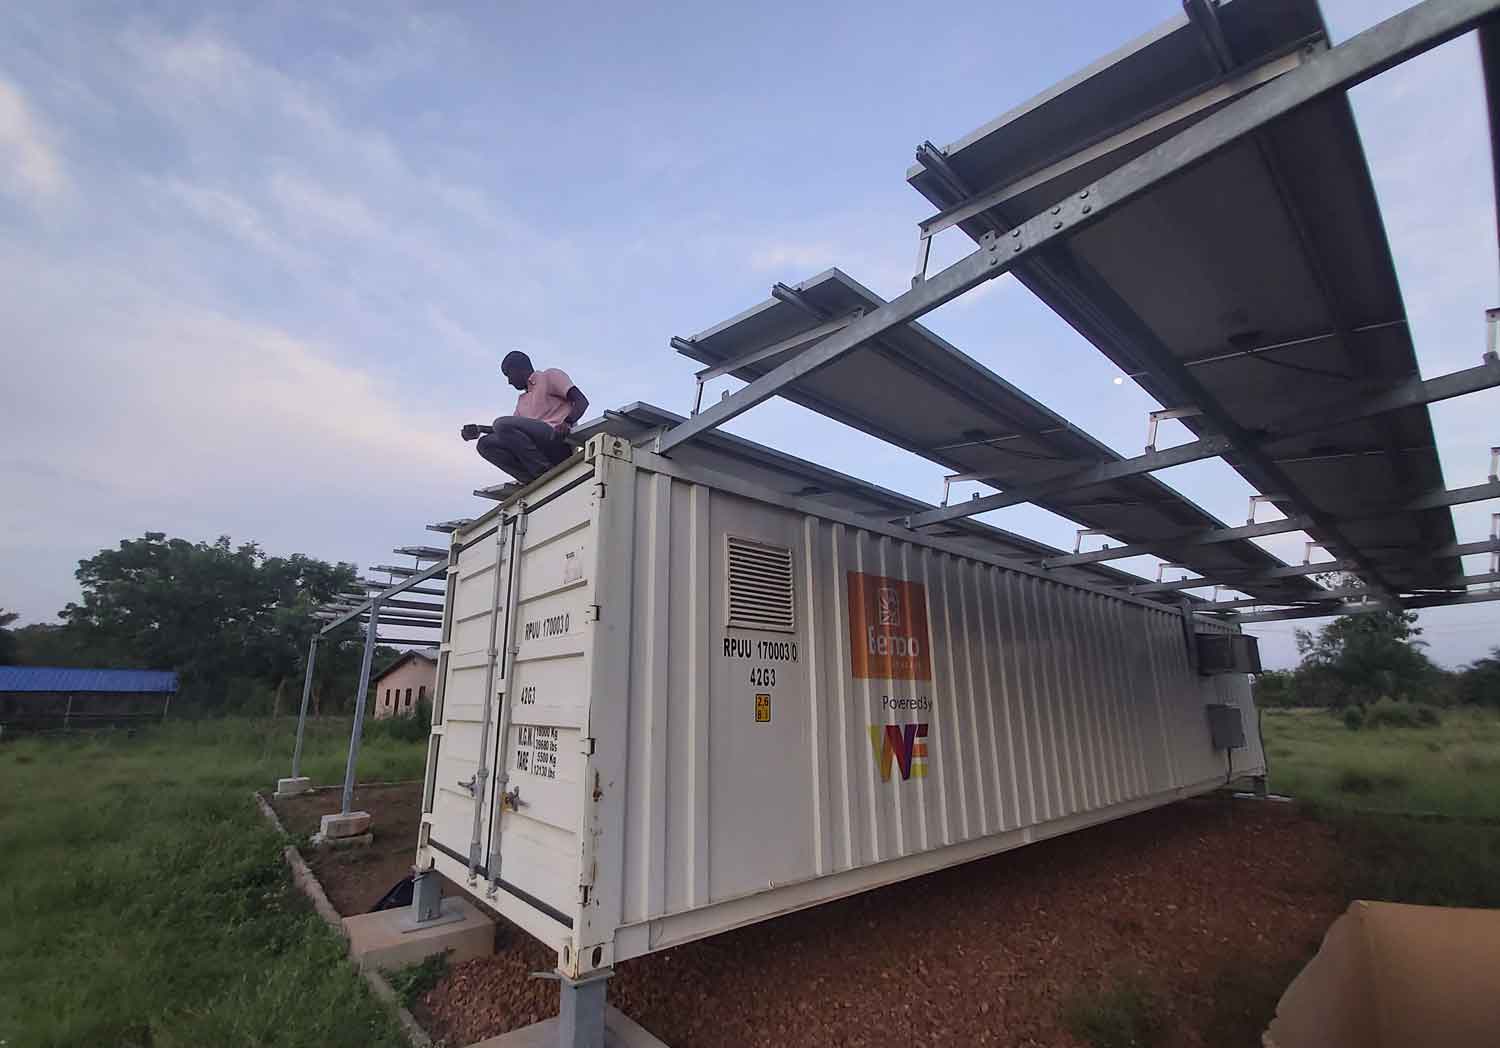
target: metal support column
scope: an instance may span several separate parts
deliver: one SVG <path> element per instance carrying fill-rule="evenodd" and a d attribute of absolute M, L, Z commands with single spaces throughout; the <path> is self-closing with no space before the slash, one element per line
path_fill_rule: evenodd
<path fill-rule="evenodd" d="M 300 777 L 300 763 L 303 749 L 305 725 L 315 671 L 315 666 L 320 634 L 315 632 L 310 640 L 305 674 L 304 685 L 299 713 L 291 771 L 291 778 L 295 779 Z"/>
<path fill-rule="evenodd" d="M 415 874 L 413 883 L 412 918 L 415 923 L 424 923 L 436 920 L 442 915 L 441 878 L 432 870 L 420 871 Z"/>
<path fill-rule="evenodd" d="M 377 622 L 381 603 L 377 599 L 372 601 L 366 628 L 366 635 L 356 700 L 356 707 L 349 745 L 342 796 L 341 813 L 346 815 L 350 814 L 354 788 L 358 754 L 360 746 L 373 654 L 376 641 Z"/>
<path fill-rule="evenodd" d="M 561 1048 L 605 1048 L 606 982 L 613 974 L 613 969 L 602 969 L 576 981 L 559 973 L 560 1003 L 557 1045 Z"/>

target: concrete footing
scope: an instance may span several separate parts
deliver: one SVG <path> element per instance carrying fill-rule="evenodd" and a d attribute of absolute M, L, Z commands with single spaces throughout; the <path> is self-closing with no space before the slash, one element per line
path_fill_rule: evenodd
<path fill-rule="evenodd" d="M 321 817 L 319 835 L 325 839 L 356 837 L 369 832 L 372 820 L 368 812 L 361 811 L 345 813 L 333 813 Z"/>
<path fill-rule="evenodd" d="M 343 918 L 343 926 L 350 942 L 350 954 L 360 968 L 393 969 L 420 962 L 430 956 L 448 952 L 451 964 L 494 954 L 495 922 L 464 898 L 450 897 L 443 900 L 443 919 L 425 924 L 414 924 L 408 906 Z"/>
<path fill-rule="evenodd" d="M 337 850 L 369 847 L 373 842 L 374 838 L 373 833 L 368 832 L 363 834 L 351 837 L 330 838 L 324 837 L 321 833 L 315 834 L 310 838 L 310 845 L 319 849 L 332 849 Z"/>
<path fill-rule="evenodd" d="M 513 1031 L 477 1042 L 467 1048 L 556 1048 L 559 1044 L 559 1017 L 553 1017 Z M 664 1043 L 612 1006 L 607 1006 L 605 1017 L 604 1048 L 668 1048 Z"/>
<path fill-rule="evenodd" d="M 278 780 L 275 796 L 279 798 L 283 798 L 295 796 L 312 791 L 312 782 L 310 777 L 304 776 L 289 778 L 282 778 Z"/>

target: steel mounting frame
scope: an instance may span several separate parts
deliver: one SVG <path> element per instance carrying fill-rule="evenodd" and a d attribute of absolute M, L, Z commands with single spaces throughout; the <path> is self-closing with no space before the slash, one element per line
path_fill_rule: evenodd
<path fill-rule="evenodd" d="M 1146 190 L 1181 173 L 1232 143 L 1251 137 L 1283 115 L 1332 92 L 1345 90 L 1470 30 L 1500 12 L 1498 0 L 1426 0 L 1323 52 L 1301 52 L 1296 63 L 1226 102 L 1204 118 L 1006 232 L 985 214 L 993 226 L 974 251 L 935 275 L 914 282 L 912 289 L 807 347 L 736 392 L 656 438 L 654 450 L 661 454 L 738 416 L 798 380 L 894 328 L 917 318 L 1025 261 L 1037 261 L 1045 251 Z M 1245 431 L 1211 398 L 1182 361 L 1154 353 L 1151 366 L 1180 393 L 1179 403 L 1195 407 L 1218 434 L 1195 443 L 1200 458 L 1229 453 L 1253 465 L 1299 512 L 1306 529 L 1343 559 L 1355 561 L 1368 584 L 1385 600 L 1398 599 L 1375 563 L 1348 540 L 1334 516 L 1315 509 L 1263 447 L 1257 434 Z M 930 147 L 918 156 L 939 170 L 945 167 L 939 152 Z M 970 505 L 937 511 L 958 517 Z M 1220 451 L 1208 452 L 1213 441 L 1224 441 Z M 1144 473 L 1149 464 L 1129 459 Z"/>

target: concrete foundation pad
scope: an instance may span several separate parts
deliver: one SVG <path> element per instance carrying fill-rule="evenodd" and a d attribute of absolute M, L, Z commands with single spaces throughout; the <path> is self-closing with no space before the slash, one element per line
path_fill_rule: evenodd
<path fill-rule="evenodd" d="M 278 780 L 275 796 L 281 798 L 295 796 L 312 791 L 313 787 L 310 777 L 302 776 L 291 778 L 282 778 Z"/>
<path fill-rule="evenodd" d="M 321 816 L 319 836 L 326 839 L 354 837 L 367 833 L 370 829 L 372 818 L 368 812 L 358 811 L 346 813 L 335 813 Z"/>
<path fill-rule="evenodd" d="M 558 1019 L 553 1017 L 507 1033 L 472 1044 L 467 1048 L 556 1048 Z M 606 1013 L 605 1048 L 667 1048 L 666 1045 L 613 1006 L 607 1006 Z"/>
<path fill-rule="evenodd" d="M 310 845 L 315 848 L 323 849 L 324 848 L 339 849 L 369 847 L 373 842 L 373 833 L 367 832 L 361 835 L 349 837 L 325 838 L 321 833 L 315 834 L 310 838 Z"/>
<path fill-rule="evenodd" d="M 450 964 L 492 955 L 494 951 L 494 921 L 463 898 L 451 897 L 443 900 L 444 918 L 454 912 L 461 914 L 461 919 L 414 926 L 409 921 L 406 907 L 372 913 L 344 917 L 342 923 L 350 944 L 350 954 L 360 968 L 394 969 L 420 962 L 430 956 L 450 951 Z"/>

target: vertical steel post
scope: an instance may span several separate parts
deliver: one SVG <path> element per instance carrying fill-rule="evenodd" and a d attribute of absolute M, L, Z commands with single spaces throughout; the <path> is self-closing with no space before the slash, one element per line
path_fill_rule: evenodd
<path fill-rule="evenodd" d="M 380 607 L 379 600 L 371 600 L 356 702 L 355 715 L 351 732 L 342 797 L 341 814 L 348 815 L 351 810 L 358 754 L 361 739 L 364 715 Z"/>
<path fill-rule="evenodd" d="M 558 1048 L 605 1048 L 606 982 L 613 973 L 612 969 L 604 969 L 574 981 L 563 974 L 560 978 L 560 1003 L 558 1037 Z"/>
<path fill-rule="evenodd" d="M 299 713 L 291 772 L 291 778 L 300 778 L 300 761 L 303 749 L 305 722 L 308 710 L 314 675 L 316 658 L 320 634 L 316 632 L 312 636 L 309 646 L 303 691 Z"/>

